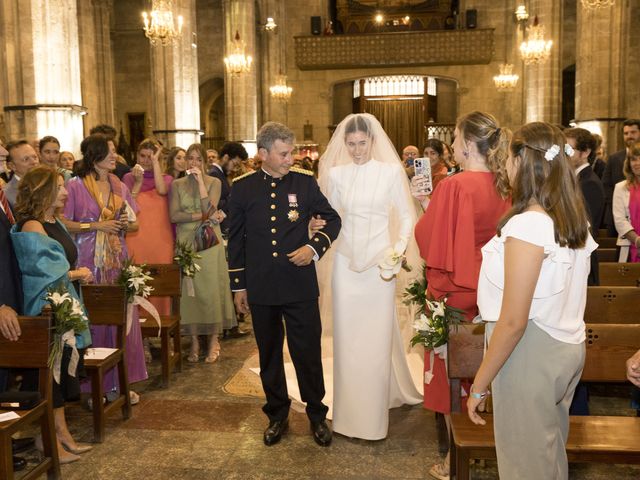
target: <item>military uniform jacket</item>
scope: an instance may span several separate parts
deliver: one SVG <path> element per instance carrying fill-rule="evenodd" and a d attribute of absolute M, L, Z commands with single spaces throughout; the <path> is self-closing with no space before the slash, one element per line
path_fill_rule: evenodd
<path fill-rule="evenodd" d="M 317 299 L 319 292 L 314 262 L 306 266 L 295 266 L 286 255 L 305 245 L 311 245 L 320 258 L 324 255 L 338 235 L 341 225 L 340 217 L 321 192 L 315 179 L 309 171 L 292 168 L 289 173 L 281 178 L 273 178 L 262 170 L 239 177 L 234 181 L 228 203 L 230 223 L 228 250 L 230 282 L 232 291 L 247 290 L 249 303 L 263 305 L 281 305 Z M 319 214 L 327 223 L 324 229 L 309 239 L 308 226 L 311 217 Z"/>

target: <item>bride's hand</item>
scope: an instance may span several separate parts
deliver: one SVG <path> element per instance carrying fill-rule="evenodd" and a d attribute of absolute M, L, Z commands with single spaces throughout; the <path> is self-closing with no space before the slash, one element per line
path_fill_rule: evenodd
<path fill-rule="evenodd" d="M 309 230 L 312 236 L 318 232 L 319 231 L 323 229 L 326 224 L 326 221 L 322 219 L 320 215 L 315 216 L 317 217 L 312 217 L 309 223 Z"/>

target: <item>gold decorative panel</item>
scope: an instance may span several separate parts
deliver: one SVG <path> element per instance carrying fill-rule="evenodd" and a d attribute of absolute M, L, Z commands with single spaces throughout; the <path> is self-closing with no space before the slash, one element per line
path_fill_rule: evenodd
<path fill-rule="evenodd" d="M 388 33 L 352 35 L 309 36 L 295 37 L 295 54 L 297 67 L 303 70 L 337 69 L 358 68 L 374 68 L 400 66 L 446 65 L 489 64 L 494 56 L 494 29 L 472 29 L 447 31 Z"/>

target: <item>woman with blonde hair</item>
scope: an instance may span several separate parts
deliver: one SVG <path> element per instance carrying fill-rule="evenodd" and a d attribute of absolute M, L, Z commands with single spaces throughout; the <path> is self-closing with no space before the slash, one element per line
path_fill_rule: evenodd
<path fill-rule="evenodd" d="M 476 424 L 485 424 L 477 411 L 481 408 L 492 384 L 495 441 L 500 479 L 568 479 L 566 447 L 569 427 L 569 409 L 585 360 L 585 333 L 584 314 L 591 252 L 598 246 L 589 233 L 588 217 L 573 169 L 568 159 L 572 152 L 562 132 L 550 123 L 535 122 L 524 125 L 513 135 L 507 167 L 513 190 L 513 207 L 500 221 L 496 234 L 482 249 L 483 259 L 478 286 L 478 306 L 483 320 L 487 322 L 485 335 L 488 347 L 471 389 L 467 406 L 469 418 Z"/>
<path fill-rule="evenodd" d="M 92 271 L 85 267 L 76 268 L 78 253 L 76 246 L 63 224 L 55 216 L 55 212 L 63 207 L 67 197 L 63 177 L 45 164 L 28 171 L 21 180 L 14 210 L 17 222 L 10 234 L 22 276 L 24 299 L 24 314 L 29 315 L 39 315 L 46 301 L 45 296 L 50 288 L 58 289 L 63 288 L 74 298 L 79 301 L 79 284 L 93 281 Z M 59 377 L 52 382 L 53 410 L 60 463 L 70 463 L 80 459 L 79 454 L 90 450 L 91 446 L 77 444 L 67 426 L 64 407 L 66 401 L 78 400 L 80 393 L 79 379 L 84 369 L 82 359 L 85 349 L 92 343 L 87 321 L 86 330 L 76 333 L 74 343 L 66 339 L 62 354 Z"/>
<path fill-rule="evenodd" d="M 471 321 L 477 314 L 476 295 L 481 259 L 481 248 L 492 236 L 500 218 L 510 207 L 510 189 L 505 165 L 510 132 L 500 127 L 493 116 L 476 110 L 459 118 L 455 130 L 454 152 L 456 162 L 462 166 L 463 172 L 450 176 L 439 183 L 424 214 L 416 225 L 415 236 L 426 266 L 427 298 L 440 300 L 446 297 L 448 305 L 464 310 L 466 321 Z M 424 403 L 425 408 L 444 414 L 449 427 L 450 392 L 445 364 L 445 360 L 431 350 L 425 357 Z M 444 463 L 434 465 L 430 471 L 431 476 L 442 480 L 449 478 L 448 454 Z"/>
<path fill-rule="evenodd" d="M 640 143 L 636 143 L 631 146 L 623 164 L 623 171 L 625 179 L 615 185 L 613 197 L 613 217 L 618 236 L 617 244 L 621 247 L 620 262 L 640 262 L 640 256 L 638 248 L 640 248 Z"/>
<path fill-rule="evenodd" d="M 180 302 L 181 323 L 184 335 L 188 335 L 191 340 L 191 348 L 187 360 L 191 363 L 199 362 L 200 351 L 198 335 L 206 335 L 210 339 L 204 362 L 209 363 L 217 362 L 220 352 L 219 333 L 237 325 L 236 317 L 228 279 L 228 268 L 219 223 L 224 218 L 217 208 L 221 193 L 221 181 L 202 172 L 206 164 L 206 152 L 202 144 L 192 144 L 187 150 L 186 155 L 188 168 L 186 177 L 180 178 L 173 182 L 170 194 L 170 220 L 177 225 L 177 241 L 195 246 L 196 231 L 203 220 L 211 219 L 214 224 L 214 232 L 218 240 L 217 244 L 198 252 L 201 257 L 197 262 L 202 269 L 193 278 L 194 295 L 189 295 L 185 281 Z"/>

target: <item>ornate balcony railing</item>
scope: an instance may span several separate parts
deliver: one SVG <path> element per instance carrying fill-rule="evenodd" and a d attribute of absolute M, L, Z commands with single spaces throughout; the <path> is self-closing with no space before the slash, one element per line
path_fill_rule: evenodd
<path fill-rule="evenodd" d="M 494 29 L 470 29 L 468 30 L 453 30 L 414 32 L 319 36 L 303 36 L 295 37 L 295 55 L 297 67 L 303 70 L 394 67 L 399 66 L 449 65 L 489 64 L 494 56 Z"/>

